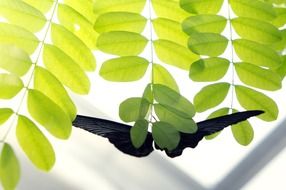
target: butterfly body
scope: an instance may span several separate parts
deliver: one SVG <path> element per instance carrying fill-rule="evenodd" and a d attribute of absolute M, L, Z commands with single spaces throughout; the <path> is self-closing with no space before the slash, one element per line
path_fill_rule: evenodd
<path fill-rule="evenodd" d="M 153 145 L 153 139 L 152 134 L 148 132 L 146 139 L 142 146 L 138 149 L 133 146 L 130 135 L 130 130 L 132 126 L 108 120 L 92 117 L 78 115 L 73 122 L 74 126 L 109 139 L 110 143 L 111 143 L 118 149 L 124 153 L 137 157 L 143 157 L 148 155 L 154 150 Z M 239 112 L 203 121 L 197 123 L 198 129 L 194 134 L 180 132 L 180 141 L 177 147 L 173 151 L 164 150 L 169 157 L 176 157 L 181 155 L 184 149 L 188 147 L 195 148 L 204 136 L 210 135 L 216 132 L 220 131 L 226 127 L 237 123 L 245 120 L 251 117 L 259 115 L 265 112 L 258 110 L 253 110 L 251 111 Z M 163 150 L 158 146 L 155 144 L 155 149 Z"/>

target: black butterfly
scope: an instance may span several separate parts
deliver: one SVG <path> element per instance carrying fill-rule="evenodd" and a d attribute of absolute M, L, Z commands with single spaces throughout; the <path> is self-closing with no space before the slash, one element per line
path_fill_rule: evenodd
<path fill-rule="evenodd" d="M 74 126 L 109 139 L 109 140 L 116 148 L 125 153 L 137 157 L 141 157 L 149 155 L 154 149 L 153 146 L 153 139 L 152 135 L 149 131 L 146 138 L 144 144 L 140 148 L 136 149 L 131 142 L 130 133 L 131 126 L 107 120 L 97 118 L 78 115 L 73 122 Z M 197 133 L 191 134 L 180 132 L 181 137 L 180 141 L 178 145 L 175 149 L 171 151 L 165 150 L 166 154 L 170 157 L 176 157 L 181 155 L 184 149 L 188 147 L 195 148 L 199 142 L 205 136 L 210 135 L 223 129 L 226 127 L 248 119 L 248 118 L 262 114 L 265 112 L 257 110 L 252 111 L 238 112 L 232 114 L 214 118 L 203 121 L 197 123 L 198 128 Z M 160 147 L 155 144 L 155 148 L 162 150 Z"/>

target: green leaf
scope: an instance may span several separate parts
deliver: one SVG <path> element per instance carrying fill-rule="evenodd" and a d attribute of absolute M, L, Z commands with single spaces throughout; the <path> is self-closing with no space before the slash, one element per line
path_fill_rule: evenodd
<path fill-rule="evenodd" d="M 98 37 L 97 44 L 98 49 L 99 49 L 104 52 L 121 56 L 133 56 L 140 54 L 144 49 L 147 44 L 148 40 L 143 36 L 137 33 L 120 31 L 112 31 L 114 32 L 109 32 L 103 33 Z"/>
<path fill-rule="evenodd" d="M 279 67 L 275 69 L 275 71 L 281 78 L 282 79 L 285 77 L 286 73 L 286 56 L 285 54 L 282 58 L 282 63 Z"/>
<path fill-rule="evenodd" d="M 144 29 L 146 24 L 146 18 L 137 13 L 123 12 L 109 12 L 103 14 L 98 17 L 94 25 L 94 29 L 99 33 L 114 31 L 127 31 L 132 32 L 139 33 L 143 32 Z"/>
<path fill-rule="evenodd" d="M 241 62 L 243 63 L 235 63 L 235 68 L 240 80 L 244 83 L 251 86 L 262 89 L 266 90 L 270 90 L 272 91 L 280 89 L 282 86 L 281 81 L 281 77 L 276 73 L 271 70 L 262 68 L 258 66 L 251 64 Z"/>
<path fill-rule="evenodd" d="M 157 40 L 153 42 L 156 54 L 161 61 L 168 64 L 185 70 L 189 70 L 190 66 L 195 60 L 199 59 L 199 56 L 193 53 L 183 46 L 167 40 Z"/>
<path fill-rule="evenodd" d="M 21 79 L 17 76 L 13 74 L 0 74 L 0 90 L 1 88 L 0 95 L 0 99 L 10 99 L 17 95 L 22 89 L 23 89 L 24 85 Z"/>
<path fill-rule="evenodd" d="M 228 39 L 225 37 L 219 34 L 211 33 L 192 33 L 190 36 L 188 43 L 188 47 L 195 53 L 201 55 L 207 55 L 213 57 L 215 57 L 221 55 L 225 50 L 228 44 Z"/>
<path fill-rule="evenodd" d="M 254 133 L 253 129 L 251 125 L 248 121 L 243 121 L 231 126 L 232 133 L 236 141 L 241 145 L 245 146 L 249 145 L 252 141 L 254 137 Z"/>
<path fill-rule="evenodd" d="M 229 83 L 221 82 L 222 83 L 217 83 L 209 85 L 203 88 L 198 92 L 194 98 L 194 104 L 197 112 L 203 112 L 220 104 L 226 97 L 228 93 L 230 86 L 230 84 Z"/>
<path fill-rule="evenodd" d="M 258 117 L 263 120 L 266 121 L 273 121 L 277 119 L 279 110 L 278 109 L 277 105 L 272 99 L 260 92 L 253 90 L 253 89 L 238 85 L 236 85 L 235 88 L 236 95 L 239 102 L 241 106 L 247 110 L 262 110 L 266 112 Z"/>
<path fill-rule="evenodd" d="M 229 1 L 231 5 L 232 9 L 237 16 L 242 17 L 247 17 L 262 20 L 270 21 L 274 19 L 276 15 L 272 5 L 268 3 L 263 2 L 259 0 L 229 0 Z"/>
<path fill-rule="evenodd" d="M 222 78 L 226 73 L 230 65 L 228 60 L 223 58 L 214 57 L 212 58 L 201 59 L 193 63 L 190 68 L 190 72 L 189 75 L 190 77 L 193 81 L 204 82 L 216 81 Z"/>
<path fill-rule="evenodd" d="M 76 10 L 79 13 L 85 17 L 90 23 L 94 23 L 97 17 L 97 16 L 93 10 L 92 8 L 94 3 L 93 0 L 85 0 L 84 3 L 82 1 L 74 0 L 64 0 L 64 3 L 69 6 Z"/>
<path fill-rule="evenodd" d="M 134 147 L 138 149 L 139 148 L 143 145 L 147 136 L 148 132 L 148 125 L 149 125 L 148 121 L 144 120 L 138 120 L 131 129 L 130 132 L 131 141 Z"/>
<path fill-rule="evenodd" d="M 224 29 L 226 25 L 227 21 L 227 20 L 224 16 L 205 14 L 207 15 L 198 15 L 192 16 L 187 18 L 183 21 L 182 26 L 184 32 L 190 35 L 195 32 L 208 33 L 221 33 Z"/>
<path fill-rule="evenodd" d="M 170 40 L 175 43 L 179 44 L 186 47 L 187 45 L 188 39 L 188 35 L 183 32 L 181 28 L 181 23 L 169 19 L 161 18 L 157 18 L 153 20 L 152 21 L 153 26 L 158 38 L 161 39 Z"/>
<path fill-rule="evenodd" d="M 29 4 L 39 10 L 44 13 L 48 12 L 51 8 L 53 6 L 54 2 L 53 0 L 44 0 L 38 1 L 40 0 L 22 0 L 25 2 L 28 4 Z"/>
<path fill-rule="evenodd" d="M 181 132 L 188 133 L 195 133 L 197 130 L 197 126 L 193 119 L 184 117 L 182 117 L 186 115 L 172 107 L 164 105 L 159 104 L 155 104 L 154 106 L 156 115 L 160 120 L 161 121 L 166 122 L 172 125 L 177 130 Z"/>
<path fill-rule="evenodd" d="M 153 104 L 154 99 L 152 90 L 152 86 L 151 88 L 152 84 L 151 83 L 147 85 L 144 90 L 142 98 L 147 100 L 149 103 L 149 104 Z"/>
<path fill-rule="evenodd" d="M 0 160 L 0 177 L 2 185 L 4 189 L 5 190 L 11 190 L 16 189 L 16 187 L 20 179 L 20 165 L 18 160 L 12 148 L 9 144 L 5 143 L 2 149 Z"/>
<path fill-rule="evenodd" d="M 180 22 L 188 16 L 189 16 L 189 13 L 180 8 L 179 1 L 177 0 L 152 0 L 152 5 L 156 14 L 157 18 L 158 17 L 169 19 Z"/>
<path fill-rule="evenodd" d="M 179 92 L 179 88 L 177 84 L 175 79 L 173 77 L 169 72 L 169 71 L 162 66 L 158 64 L 153 64 L 153 83 L 156 84 L 161 84 L 167 86 L 176 91 Z"/>
<path fill-rule="evenodd" d="M 221 108 L 217 110 L 210 114 L 207 118 L 207 119 L 211 119 L 217 117 L 223 116 L 229 114 L 229 110 L 231 109 L 228 108 Z M 211 140 L 218 136 L 221 132 L 221 131 L 214 133 L 210 135 L 206 136 L 205 137 L 206 140 Z"/>
<path fill-rule="evenodd" d="M 180 95 L 179 93 L 172 89 L 166 86 L 158 84 L 154 84 L 153 87 L 153 91 L 155 100 L 159 103 L 163 105 L 171 107 L 175 109 L 179 112 L 181 112 L 181 115 L 187 118 L 192 118 L 195 114 L 195 110 L 193 104 L 186 98 Z"/>
<path fill-rule="evenodd" d="M 101 68 L 99 72 L 100 76 L 104 78 L 105 80 L 121 82 L 126 82 L 135 81 L 141 79 L 144 75 L 149 65 L 149 62 L 145 59 L 140 57 L 134 56 L 127 56 L 125 57 L 121 57 L 108 60 L 103 63 Z"/>
<path fill-rule="evenodd" d="M 144 0 L 115 0 L 117 1 L 112 0 L 108 0 L 100 1 L 100 0 L 94 2 L 94 9 L 95 13 L 113 12 L 116 11 L 124 11 L 128 12 L 141 13 L 146 3 L 146 1 Z"/>
<path fill-rule="evenodd" d="M 164 122 L 154 122 L 152 128 L 152 135 L 155 142 L 161 149 L 166 149 L 170 151 L 176 148 L 178 145 L 180 141 L 180 134 L 176 129 L 175 127 L 168 123 Z"/>
<path fill-rule="evenodd" d="M 0 16 L 2 16 L 7 19 L 10 23 L 20 26 L 32 32 L 36 32 L 42 29 L 46 23 L 46 19 L 44 15 L 38 10 L 22 1 L 16 0 L 1 0 L 0 3 Z"/>
<path fill-rule="evenodd" d="M 270 43 L 270 47 L 271 47 L 276 50 L 280 52 L 281 54 L 286 48 L 286 29 L 283 29 L 279 30 L 279 31 L 282 37 L 282 40 L 279 41 L 275 43 L 271 44 Z"/>
<path fill-rule="evenodd" d="M 263 1 L 272 3 L 280 5 L 283 4 L 285 4 L 285 0 L 263 0 Z"/>
<path fill-rule="evenodd" d="M 31 120 L 24 116 L 19 115 L 16 131 L 16 134 L 19 144 L 28 157 L 36 167 L 40 169 L 45 171 L 49 171 L 53 166 L 55 162 L 55 154 L 52 146 L 48 140 L 44 135 Z"/>
<path fill-rule="evenodd" d="M 57 14 L 60 23 L 79 38 L 91 49 L 97 49 L 96 46 L 96 42 L 98 35 L 94 29 L 92 23 L 91 23 L 84 17 L 76 11 L 70 7 L 65 5 L 60 4 L 58 5 Z"/>
<path fill-rule="evenodd" d="M 58 78 L 60 82 L 61 82 L 68 87 L 73 91 L 79 94 L 86 94 L 89 92 L 90 86 L 90 82 L 88 77 L 84 72 L 80 66 L 71 58 L 58 48 L 54 46 L 46 44 L 45 43 L 43 54 L 43 61 L 48 70 Z"/>
<path fill-rule="evenodd" d="M 280 41 L 281 41 L 282 37 L 280 32 L 276 27 L 269 23 L 264 21 L 262 21 L 255 19 L 239 17 L 231 20 L 231 23 L 238 35 L 243 38 L 261 43 L 267 43 L 265 44 L 274 43 Z"/>
<path fill-rule="evenodd" d="M 11 116 L 14 112 L 12 109 L 8 108 L 0 108 L 0 125 L 4 124 Z"/>
<path fill-rule="evenodd" d="M 27 101 L 28 110 L 31 115 L 36 121 L 42 125 L 53 135 L 58 138 L 62 139 L 66 139 L 70 136 L 72 127 L 72 124 L 70 119 L 68 115 L 55 103 L 49 98 L 39 91 L 37 90 L 33 90 L 29 89 L 28 94 L 28 103 Z"/>
<path fill-rule="evenodd" d="M 265 45 L 263 45 L 249 40 L 239 39 L 238 39 L 233 41 L 233 43 L 235 51 L 240 59 L 245 62 L 251 63 L 256 65 L 261 66 L 272 68 L 274 68 L 280 65 L 281 63 L 281 59 L 278 53 L 274 50 Z"/>
<path fill-rule="evenodd" d="M 283 27 L 285 25 L 286 21 L 286 9 L 281 7 L 282 8 L 278 7 L 275 7 L 275 11 L 277 16 L 276 17 L 272 22 L 276 27 Z"/>
<path fill-rule="evenodd" d="M 119 111 L 119 115 L 122 121 L 127 122 L 131 122 L 139 120 L 144 119 L 149 109 L 150 104 L 149 103 L 146 99 L 142 98 L 128 98 L 120 104 Z"/>
<path fill-rule="evenodd" d="M 222 0 L 180 0 L 180 6 L 185 10 L 191 13 L 198 14 L 214 14 L 218 13 L 222 6 L 224 1 Z"/>
<path fill-rule="evenodd" d="M 32 62 L 28 54 L 23 50 L 14 45 L 10 45 L 0 44 L 0 60 L 1 58 L 0 64 L 0 68 L 7 70 L 7 71 L 19 76 L 22 76 L 27 73 L 32 64 Z"/>
<path fill-rule="evenodd" d="M 85 70 L 88 71 L 94 71 L 96 66 L 96 62 L 94 56 L 89 48 L 76 36 L 63 27 L 63 26 L 55 24 L 52 24 L 51 29 L 51 37 L 53 44 L 59 48 L 68 55 L 80 66 Z"/>
<path fill-rule="evenodd" d="M 44 94 L 49 97 L 52 100 L 59 106 L 60 106 L 63 111 L 68 115 L 69 115 L 71 122 L 75 119 L 77 111 L 75 106 L 73 102 L 69 96 L 66 90 L 59 80 L 51 73 L 47 70 L 41 67 L 36 66 L 34 76 L 34 87 L 35 89 L 46 93 Z"/>
<path fill-rule="evenodd" d="M 34 52 L 37 47 L 39 43 L 38 39 L 37 38 L 34 34 L 27 30 L 21 27 L 19 27 L 15 25 L 4 23 L 0 23 L 0 43 L 5 44 L 11 44 L 16 45 L 21 48 L 25 51 L 30 55 Z"/>

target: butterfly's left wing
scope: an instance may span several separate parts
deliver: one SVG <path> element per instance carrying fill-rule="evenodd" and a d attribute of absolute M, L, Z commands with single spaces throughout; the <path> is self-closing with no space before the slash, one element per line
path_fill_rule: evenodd
<path fill-rule="evenodd" d="M 210 135 L 223 129 L 229 126 L 248 119 L 248 118 L 262 114 L 265 112 L 258 110 L 250 110 L 252 111 L 247 111 L 234 113 L 232 114 L 214 118 L 203 121 L 197 123 L 198 129 L 196 133 L 192 134 L 184 133 L 180 133 L 181 135 L 181 139 L 177 148 L 171 151 L 165 150 L 166 154 L 170 157 L 176 157 L 181 155 L 184 149 L 188 147 L 193 148 L 195 148 L 198 144 L 203 138 L 205 136 Z M 158 148 L 157 145 L 156 148 Z"/>
<path fill-rule="evenodd" d="M 97 118 L 93 117 L 89 117 L 85 116 L 77 115 L 76 119 L 73 121 L 73 125 L 76 127 L 83 129 L 94 134 L 96 134 L 106 138 L 118 149 L 124 153 L 134 156 L 139 157 L 143 157 L 148 155 L 154 150 L 152 144 L 153 144 L 153 140 L 152 135 L 148 132 L 146 139 L 144 143 L 140 148 L 136 149 L 131 142 L 130 133 L 131 126 L 111 121 Z"/>

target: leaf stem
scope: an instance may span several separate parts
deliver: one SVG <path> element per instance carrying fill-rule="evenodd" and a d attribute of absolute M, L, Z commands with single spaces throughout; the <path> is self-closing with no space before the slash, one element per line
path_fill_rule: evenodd
<path fill-rule="evenodd" d="M 148 0 L 148 15 L 149 13 L 147 20 L 148 20 L 150 36 L 149 35 L 150 51 L 150 61 L 149 61 L 151 65 L 151 88 L 152 96 L 154 97 L 153 85 L 154 83 L 154 55 L 153 38 L 153 33 L 152 16 L 152 5 L 151 0 Z M 157 119 L 153 116 L 154 108 L 154 99 L 153 97 L 153 102 L 151 106 L 150 117 L 150 123 L 152 123 L 154 118 L 155 120 Z"/>
<path fill-rule="evenodd" d="M 231 103 L 230 107 L 231 109 L 233 108 L 234 100 L 234 87 L 235 83 L 234 74 L 235 76 L 234 71 L 234 55 L 233 38 L 233 29 L 231 23 L 231 9 L 230 5 L 229 0 L 227 2 L 228 9 L 227 7 L 228 11 L 228 19 L 229 29 L 229 33 L 230 39 L 229 39 L 231 47 L 231 60 L 230 58 L 232 76 L 231 83 Z"/>
<path fill-rule="evenodd" d="M 46 38 L 47 38 L 49 30 L 51 26 L 52 21 L 55 13 L 55 11 L 58 5 L 58 0 L 56 0 L 51 14 L 51 18 L 48 21 L 48 25 L 44 35 L 43 40 L 40 41 L 40 47 L 38 51 L 38 54 L 34 63 L 33 64 L 32 72 L 28 80 L 27 85 L 25 85 L 23 95 L 21 98 L 19 105 L 14 115 L 15 116 L 9 126 L 8 129 L 1 140 L 0 139 L 0 143 L 5 143 L 6 140 L 13 126 L 16 121 L 16 117 L 18 116 L 23 104 L 25 98 L 29 89 L 29 87 L 32 81 L 34 75 L 35 69 L 39 61 L 41 54 L 42 53 Z"/>

